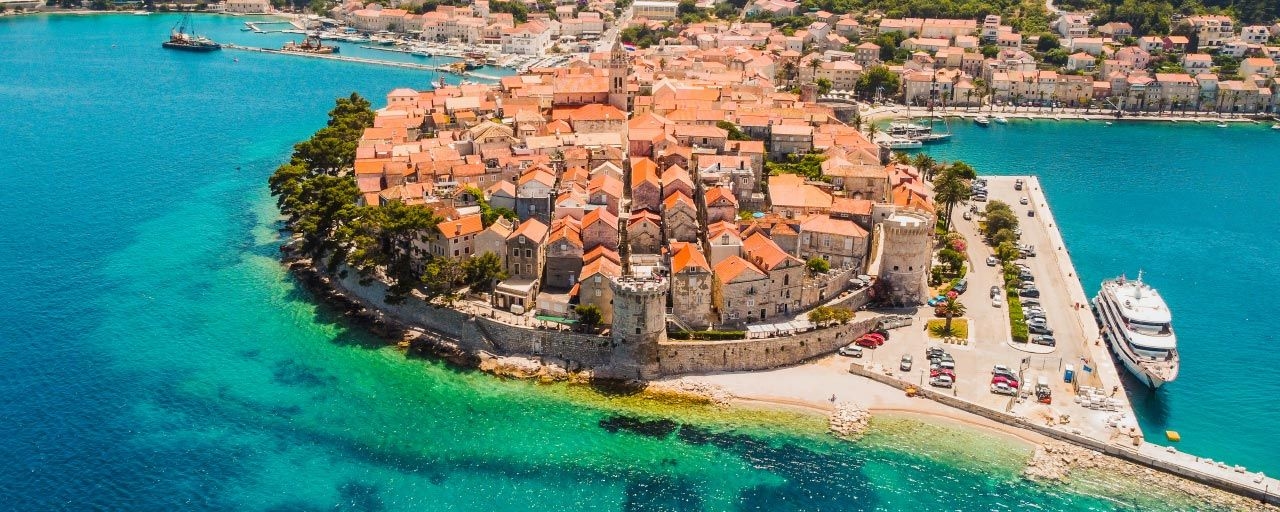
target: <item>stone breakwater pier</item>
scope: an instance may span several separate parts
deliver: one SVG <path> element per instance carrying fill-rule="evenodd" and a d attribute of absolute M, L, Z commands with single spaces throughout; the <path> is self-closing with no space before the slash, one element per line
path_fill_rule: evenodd
<path fill-rule="evenodd" d="M 288 51 L 231 44 L 222 44 L 223 48 L 228 49 L 280 55 L 297 56 L 382 66 L 448 73 L 469 78 L 474 78 L 484 80 L 498 81 L 502 77 L 469 71 L 459 73 L 448 66 L 443 66 L 357 57 L 328 54 L 322 54 L 293 51 Z"/>
<path fill-rule="evenodd" d="M 914 374 L 899 374 L 873 363 L 863 364 L 856 362 L 849 365 L 849 372 L 905 391 L 910 387 L 918 396 L 1001 423 L 1032 431 L 1053 439 L 1071 444 L 1096 454 L 1104 454 L 1154 470 L 1184 478 L 1263 503 L 1280 505 L 1280 481 L 1239 467 L 1181 452 L 1170 446 L 1161 446 L 1146 441 L 1137 429 L 1137 420 L 1125 392 L 1112 392 L 1108 399 L 1117 406 L 1112 410 L 1090 409 L 1073 400 L 1078 393 L 1062 382 L 1060 368 L 1054 383 L 1053 405 L 1048 406 L 1011 398 L 1005 403 L 994 402 L 985 390 L 967 393 L 963 390 L 943 390 L 922 386 Z M 1077 375 L 1077 380 L 1087 379 L 1094 389 L 1119 390 L 1124 386 L 1119 373 L 1122 369 L 1100 338 L 1096 321 L 1088 307 L 1089 301 L 1039 180 L 1033 176 L 987 177 L 991 198 L 1013 204 L 1023 224 L 1024 238 L 1038 249 L 1034 264 L 1042 302 L 1050 312 L 1057 333 L 1058 357 L 1070 354 L 1078 359 L 1062 359 L 1061 364 L 1074 363 L 1076 370 L 1087 375 Z M 1024 190 L 1015 193 L 1014 181 L 1024 180 Z M 1000 350 L 999 343 L 984 348 L 980 345 L 978 351 Z M 1019 196 L 1026 197 L 1029 204 L 1019 207 Z M 1034 211 L 1034 216 L 1021 215 L 1024 209 Z"/>

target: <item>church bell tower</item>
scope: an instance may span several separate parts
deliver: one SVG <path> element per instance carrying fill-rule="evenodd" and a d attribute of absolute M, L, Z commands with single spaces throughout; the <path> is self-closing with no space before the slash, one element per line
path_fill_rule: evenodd
<path fill-rule="evenodd" d="M 628 89 L 629 61 L 627 54 L 620 42 L 616 39 L 611 51 L 608 69 L 609 79 L 609 94 L 608 98 L 609 104 L 629 115 L 631 99 Z"/>

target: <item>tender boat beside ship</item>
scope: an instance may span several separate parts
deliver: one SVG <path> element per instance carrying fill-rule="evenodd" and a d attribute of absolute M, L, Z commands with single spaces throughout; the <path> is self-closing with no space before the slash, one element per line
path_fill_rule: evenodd
<path fill-rule="evenodd" d="M 1111 350 L 1130 372 L 1147 386 L 1155 389 L 1177 378 L 1180 362 L 1176 339 L 1171 323 L 1171 314 L 1165 302 L 1156 290 L 1145 283 L 1140 272 L 1137 280 L 1129 280 L 1124 277 L 1103 281 L 1100 291 L 1093 301 L 1094 312 L 1098 319 L 1103 336 Z"/>

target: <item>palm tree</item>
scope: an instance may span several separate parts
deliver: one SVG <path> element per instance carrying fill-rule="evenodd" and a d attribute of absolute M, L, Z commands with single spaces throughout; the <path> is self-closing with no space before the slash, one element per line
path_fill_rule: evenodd
<path fill-rule="evenodd" d="M 823 62 L 815 56 L 815 58 L 812 58 L 809 63 L 809 66 L 812 70 L 813 75 L 812 80 L 816 81 L 818 72 L 821 67 Z"/>
<path fill-rule="evenodd" d="M 951 171 L 951 167 L 947 167 L 934 179 L 934 198 L 937 203 L 945 204 L 944 231 L 949 231 L 954 205 L 969 198 L 971 194 L 971 187 L 954 172 Z"/>
<path fill-rule="evenodd" d="M 931 179 L 936 162 L 933 158 L 928 155 L 923 153 L 918 153 L 913 159 L 912 163 L 919 171 L 923 179 L 927 181 Z"/>
<path fill-rule="evenodd" d="M 878 129 L 874 123 L 868 120 L 865 132 L 868 139 L 874 142 Z"/>
<path fill-rule="evenodd" d="M 953 317 L 963 315 L 966 311 L 965 306 L 957 300 L 958 294 L 954 291 L 949 291 L 946 296 L 946 300 L 939 305 L 937 309 L 945 315 L 945 323 L 943 329 L 943 334 L 948 335 L 951 333 Z"/>

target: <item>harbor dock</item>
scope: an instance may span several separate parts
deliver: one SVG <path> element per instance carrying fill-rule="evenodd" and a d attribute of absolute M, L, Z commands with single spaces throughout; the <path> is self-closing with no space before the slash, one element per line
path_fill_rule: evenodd
<path fill-rule="evenodd" d="M 498 81 L 502 77 L 480 73 L 465 71 L 460 73 L 446 66 L 423 64 L 345 56 L 330 54 L 322 54 L 286 51 L 256 47 L 244 46 L 233 44 L 223 44 L 222 48 L 227 49 L 283 55 L 297 56 L 384 66 L 408 69 L 412 69 L 447 73 L 463 77 L 494 81 Z"/>

